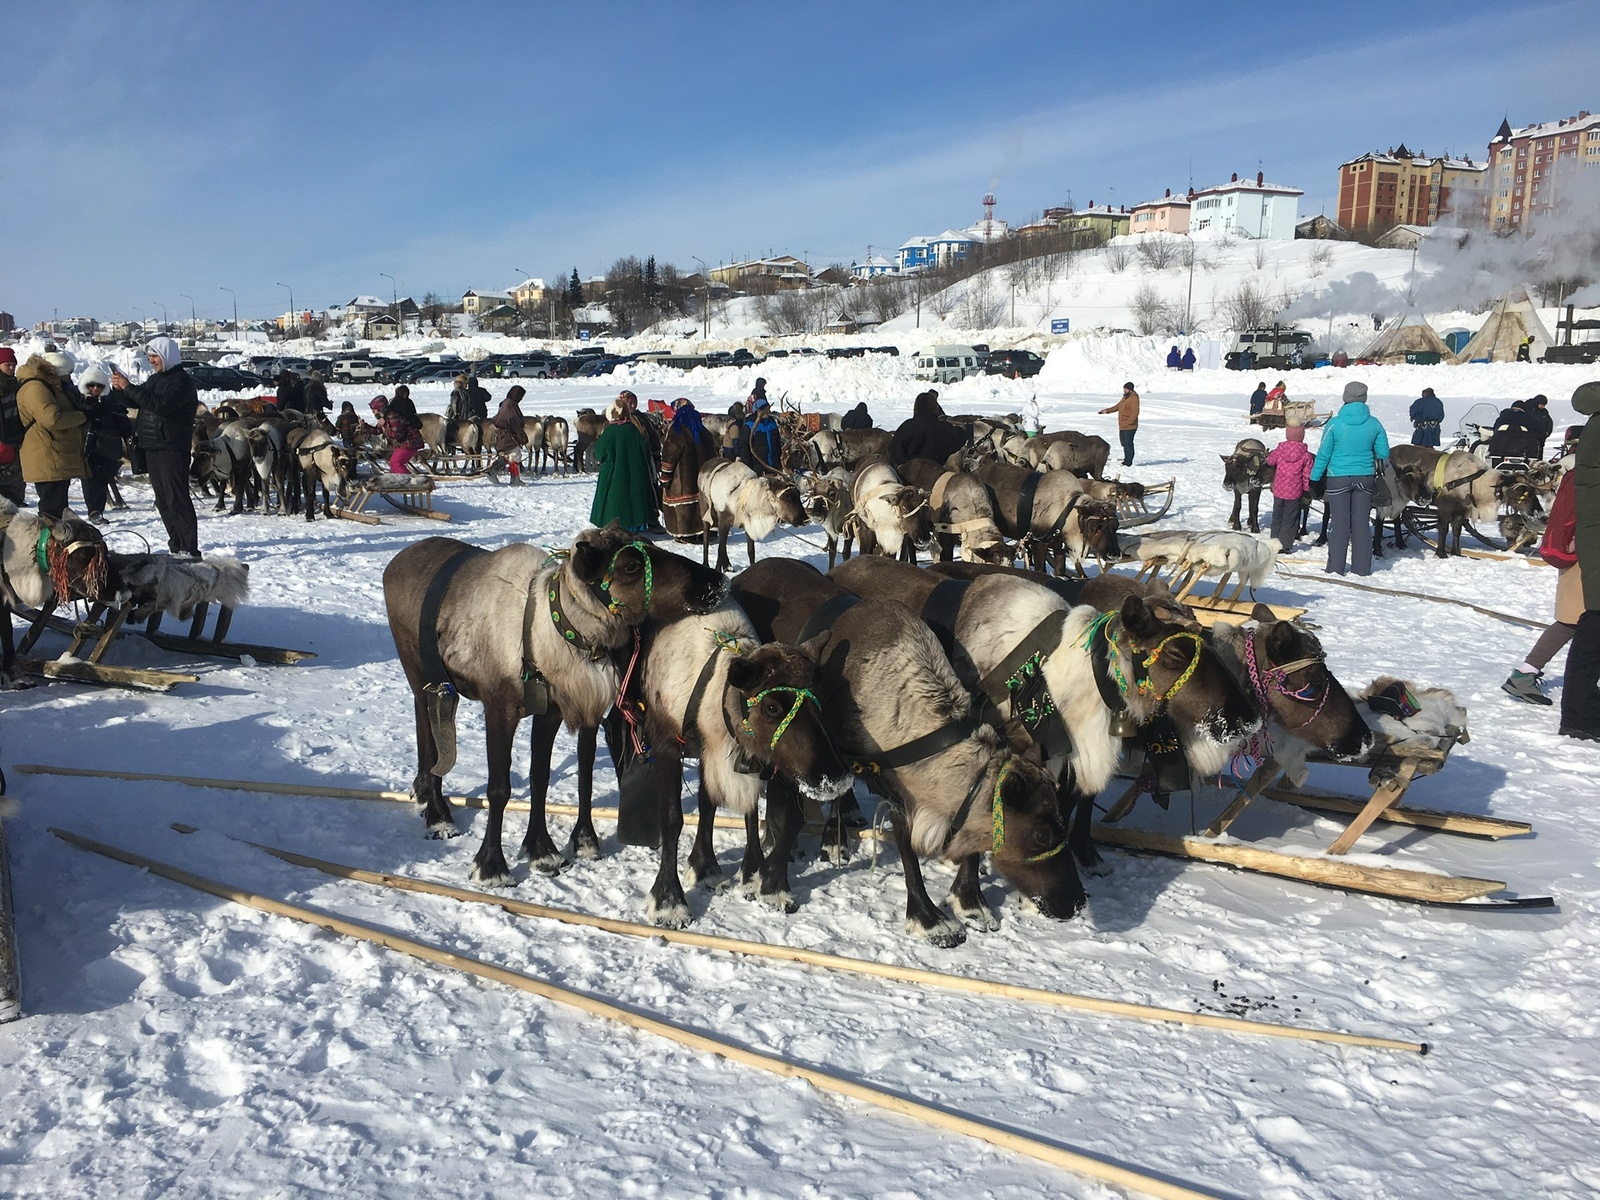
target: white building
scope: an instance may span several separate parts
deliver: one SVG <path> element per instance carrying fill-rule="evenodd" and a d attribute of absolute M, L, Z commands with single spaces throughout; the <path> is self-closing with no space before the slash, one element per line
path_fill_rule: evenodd
<path fill-rule="evenodd" d="M 1273 240 L 1293 240 L 1298 219 L 1298 200 L 1303 190 L 1264 182 L 1263 174 L 1259 173 L 1254 180 L 1240 180 L 1236 173 L 1229 183 L 1196 191 L 1191 199 L 1190 228 L 1191 233 Z"/>

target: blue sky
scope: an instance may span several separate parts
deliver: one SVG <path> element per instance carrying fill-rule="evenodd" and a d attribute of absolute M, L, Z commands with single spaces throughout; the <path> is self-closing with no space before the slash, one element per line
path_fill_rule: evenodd
<path fill-rule="evenodd" d="M 234 287 L 242 315 L 284 311 L 291 285 L 298 306 L 320 308 L 363 292 L 388 296 L 390 273 L 404 295 L 512 286 L 519 275 L 599 274 L 620 254 L 654 255 L 688 269 L 774 250 L 840 262 L 978 219 L 985 190 L 999 194 L 997 214 L 1014 222 L 1064 200 L 1125 203 L 1253 171 L 1306 190 L 1302 214 L 1332 209 L 1339 161 L 1393 143 L 1480 157 L 1504 114 L 1516 125 L 1600 108 L 1600 37 L 1591 3 L 1513 6 L 1472 1 L 1319 5 L 1034 3 L 512 3 L 507 0 L 127 3 L 20 0 L 0 7 L 0 230 L 0 306 L 29 323 L 52 315 L 187 314 L 229 315 Z"/>

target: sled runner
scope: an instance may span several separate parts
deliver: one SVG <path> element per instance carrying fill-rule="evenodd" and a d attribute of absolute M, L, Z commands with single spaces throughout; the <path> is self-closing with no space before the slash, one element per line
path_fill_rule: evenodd
<path fill-rule="evenodd" d="M 1174 477 L 1163 484 L 1147 485 L 1139 498 L 1119 493 L 1115 501 L 1120 529 L 1153 523 L 1163 518 L 1171 508 L 1174 499 L 1176 482 Z M 1152 502 L 1160 501 L 1159 508 L 1152 509 Z"/>
<path fill-rule="evenodd" d="M 467 451 L 433 452 L 425 451 L 417 454 L 411 461 L 413 468 L 436 478 L 463 479 L 480 477 L 489 473 L 498 456 L 492 451 Z"/>
<path fill-rule="evenodd" d="M 426 474 L 394 474 L 386 473 L 359 479 L 350 499 L 332 510 L 334 516 L 371 525 L 381 524 L 378 516 L 366 510 L 374 498 L 381 498 L 392 507 L 407 514 L 436 520 L 449 521 L 453 515 L 433 508 L 434 479 Z"/>

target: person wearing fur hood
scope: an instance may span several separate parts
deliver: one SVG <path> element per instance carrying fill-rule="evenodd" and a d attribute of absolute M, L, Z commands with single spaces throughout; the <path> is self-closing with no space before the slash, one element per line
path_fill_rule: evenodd
<path fill-rule="evenodd" d="M 84 501 L 89 521 L 98 524 L 105 523 L 104 511 L 109 497 L 115 508 L 126 508 L 116 483 L 125 450 L 125 439 L 131 437 L 133 428 L 127 416 L 125 404 L 110 388 L 110 375 L 101 365 L 94 364 L 84 370 L 79 379 L 80 406 L 87 419 L 85 454 L 90 470 L 83 480 Z"/>
<path fill-rule="evenodd" d="M 17 405 L 25 432 L 19 456 L 24 480 L 35 485 L 40 515 L 59 519 L 67 507 L 70 480 L 87 476 L 89 472 L 83 449 L 86 418 L 69 392 L 73 359 L 61 351 L 32 355 L 17 372 L 18 386 Z"/>

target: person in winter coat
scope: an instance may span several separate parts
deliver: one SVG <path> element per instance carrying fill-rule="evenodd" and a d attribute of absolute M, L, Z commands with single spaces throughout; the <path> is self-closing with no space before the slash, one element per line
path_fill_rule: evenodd
<path fill-rule="evenodd" d="M 389 463 L 389 472 L 402 475 L 408 471 L 410 462 L 423 447 L 420 419 L 409 394 L 401 396 L 398 389 L 383 414 L 380 426 L 384 437 L 393 447 Z"/>
<path fill-rule="evenodd" d="M 887 449 L 887 457 L 891 465 L 898 468 L 912 459 L 925 459 L 941 464 L 967 445 L 968 431 L 947 421 L 938 400 L 938 393 L 931 389 L 916 397 L 912 417 L 897 428 Z"/>
<path fill-rule="evenodd" d="M 1600 741 L 1600 421 L 1590 419 L 1579 441 L 1574 468 L 1574 545 L 1580 574 L 1584 604 L 1568 653 L 1559 726 L 1560 734 L 1586 741 Z M 1579 414 L 1592 418 L 1600 413 L 1600 382 L 1588 382 L 1575 389 L 1571 404 Z"/>
<path fill-rule="evenodd" d="M 758 403 L 768 401 L 765 378 L 759 376 L 755 381 L 753 388 L 746 401 L 746 408 L 748 413 L 753 415 Z"/>
<path fill-rule="evenodd" d="M 1140 399 L 1132 381 L 1125 383 L 1121 399 L 1115 404 L 1099 411 L 1101 415 L 1116 413 L 1118 420 L 1118 430 L 1124 456 L 1123 463 L 1125 467 L 1133 465 L 1135 450 L 1135 437 L 1138 427 Z"/>
<path fill-rule="evenodd" d="M 1185 348 L 1180 365 L 1182 370 L 1191 371 L 1195 369 L 1196 365 L 1196 356 L 1192 347 Z"/>
<path fill-rule="evenodd" d="M 470 385 L 468 376 L 464 373 L 455 376 L 445 412 L 445 420 L 450 423 L 468 419 Z"/>
<path fill-rule="evenodd" d="M 67 389 L 74 363 L 64 352 L 51 351 L 43 355 L 31 355 L 18 372 L 17 404 L 24 431 L 20 460 L 24 480 L 35 485 L 40 515 L 58 519 L 67 507 L 70 480 L 88 476 L 88 466 L 83 452 L 86 418 Z"/>
<path fill-rule="evenodd" d="M 1252 421 L 1265 410 L 1268 392 L 1264 381 L 1259 381 L 1255 390 L 1251 395 L 1249 402 L 1249 416 Z"/>
<path fill-rule="evenodd" d="M 312 416 L 330 410 L 332 405 L 325 385 L 318 370 L 313 370 L 305 385 L 303 397 L 303 411 Z"/>
<path fill-rule="evenodd" d="M 1272 485 L 1273 503 L 1271 533 L 1285 552 L 1292 549 L 1300 524 L 1302 502 L 1308 490 L 1313 457 L 1304 443 L 1305 431 L 1303 426 L 1295 424 L 1286 427 L 1285 440 L 1267 454 L 1266 464 L 1275 468 Z"/>
<path fill-rule="evenodd" d="M 597 484 L 589 518 L 593 525 L 603 527 L 615 520 L 630 532 L 644 533 L 656 516 L 654 482 L 646 439 L 631 420 L 624 402 L 612 401 L 606 412 L 608 424 L 593 445 L 592 452 L 599 467 Z"/>
<path fill-rule="evenodd" d="M 1541 634 L 1525 658 L 1501 686 L 1512 698 L 1546 707 L 1553 703 L 1538 687 L 1546 665 L 1560 649 L 1571 641 L 1585 609 L 1583 585 L 1576 552 L 1576 521 L 1575 472 L 1569 471 L 1563 477 L 1554 497 L 1539 553 L 1545 561 L 1558 569 L 1554 620 Z"/>
<path fill-rule="evenodd" d="M 1444 419 L 1444 407 L 1431 388 L 1424 388 L 1420 397 L 1412 402 L 1409 411 L 1409 417 L 1413 425 L 1411 444 L 1436 448 L 1440 445 L 1440 428 Z"/>
<path fill-rule="evenodd" d="M 1287 400 L 1286 383 L 1281 379 L 1267 394 L 1263 411 L 1270 413 L 1282 413 Z"/>
<path fill-rule="evenodd" d="M 1177 345 L 1173 343 L 1166 358 L 1166 365 L 1168 369 L 1177 370 L 1182 368 L 1182 355 Z"/>
<path fill-rule="evenodd" d="M 1345 386 L 1340 410 L 1325 428 L 1309 478 L 1325 482 L 1326 535 L 1328 540 L 1327 572 L 1342 575 L 1351 569 L 1359 577 L 1371 574 L 1371 503 L 1377 460 L 1389 458 L 1389 444 L 1383 425 L 1368 411 L 1366 384 L 1352 382 Z"/>
<path fill-rule="evenodd" d="M 90 470 L 81 483 L 88 520 L 96 524 L 105 524 L 104 510 L 109 498 L 116 509 L 126 508 L 116 482 L 125 451 L 125 439 L 132 435 L 132 425 L 121 400 L 110 392 L 110 376 L 102 367 L 95 365 L 85 370 L 80 379 L 81 398 L 80 407 L 86 415 L 85 454 Z"/>
<path fill-rule="evenodd" d="M 491 423 L 496 431 L 494 448 L 497 454 L 506 464 L 512 485 L 521 486 L 520 467 L 516 457 L 528 441 L 524 416 L 519 405 L 526 393 L 524 386 L 514 385 L 509 389 Z"/>
<path fill-rule="evenodd" d="M 687 398 L 674 400 L 674 415 L 663 445 L 658 478 L 662 499 L 662 518 L 666 532 L 681 540 L 700 540 L 703 528 L 699 504 L 698 481 L 700 470 L 718 456 L 717 445 L 704 425 L 701 415 Z"/>
<path fill-rule="evenodd" d="M 344 401 L 341 405 L 340 413 L 334 423 L 335 430 L 345 447 L 352 450 L 357 448 L 361 433 L 373 431 L 375 427 L 362 420 L 351 401 Z M 387 403 L 386 397 L 375 397 L 370 406 L 375 415 L 381 418 L 381 414 Z"/>
<path fill-rule="evenodd" d="M 744 455 L 741 460 L 759 475 L 779 473 L 783 468 L 783 442 L 781 430 L 772 414 L 769 402 L 761 398 L 756 403 L 750 420 L 747 424 L 748 434 L 744 441 Z"/>
<path fill-rule="evenodd" d="M 1497 414 L 1487 449 L 1489 461 L 1496 466 L 1505 458 L 1533 458 L 1543 442 L 1535 434 L 1529 411 L 1531 400 L 1518 400 Z"/>
<path fill-rule="evenodd" d="M 0 347 L 0 495 L 18 505 L 26 503 L 26 484 L 22 477 L 18 456 L 23 438 L 23 431 L 16 400 L 19 384 L 16 378 L 17 358 L 12 347 Z"/>
<path fill-rule="evenodd" d="M 113 369 L 112 383 L 126 405 L 140 410 L 134 424 L 134 439 L 144 454 L 146 469 L 155 494 L 156 507 L 167 530 L 169 550 L 176 555 L 198 559 L 198 524 L 188 486 L 194 424 L 200 404 L 193 379 L 181 369 L 181 350 L 175 340 L 165 336 L 153 338 L 147 345 L 147 358 L 154 373 L 142 384 L 134 385 Z"/>
<path fill-rule="evenodd" d="M 841 419 L 841 430 L 870 430 L 873 426 L 873 421 L 865 402 L 860 402 Z"/>
<path fill-rule="evenodd" d="M 1544 456 L 1544 447 L 1553 430 L 1553 420 L 1548 411 L 1548 399 L 1542 394 L 1537 394 L 1528 401 L 1525 411 L 1530 433 L 1537 443 L 1537 447 L 1532 457 L 1541 460 Z"/>
<path fill-rule="evenodd" d="M 492 398 L 487 389 L 483 387 L 475 375 L 468 375 L 467 406 L 464 419 L 479 421 L 488 419 L 488 409 Z"/>
<path fill-rule="evenodd" d="M 305 385 L 294 371 L 284 367 L 276 382 L 276 396 L 277 406 L 280 411 L 291 409 L 304 412 L 305 392 Z"/>

